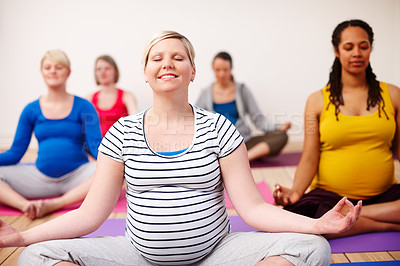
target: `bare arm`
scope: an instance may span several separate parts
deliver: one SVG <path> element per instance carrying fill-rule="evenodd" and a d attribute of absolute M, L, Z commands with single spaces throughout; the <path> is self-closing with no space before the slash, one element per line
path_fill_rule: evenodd
<path fill-rule="evenodd" d="M 128 112 L 129 115 L 134 114 L 137 112 L 137 102 L 135 96 L 131 93 L 127 91 L 124 91 L 123 98 L 123 102 L 127 108 Z"/>
<path fill-rule="evenodd" d="M 230 198 L 236 210 L 246 223 L 255 228 L 263 231 L 274 232 L 293 232 L 319 234 L 336 233 L 344 231 L 350 228 L 358 218 L 361 210 L 361 203 L 354 207 L 347 199 L 342 199 L 335 208 L 319 219 L 314 219 L 286 211 L 278 207 L 266 203 L 259 192 L 252 176 L 247 157 L 247 152 L 243 142 L 234 152 L 220 160 L 221 171 L 225 187 Z M 349 208 L 349 213 L 345 216 L 341 215 L 340 211 L 346 204 Z"/>
<path fill-rule="evenodd" d="M 400 161 L 400 131 L 399 133 L 400 127 L 400 117 L 399 113 L 400 107 L 400 88 L 397 87 L 393 85 L 389 84 L 389 90 L 392 103 L 395 113 L 396 127 L 396 131 L 395 136 L 393 142 L 393 150 L 395 154 L 396 154 L 399 161 Z"/>
<path fill-rule="evenodd" d="M 55 239 L 62 239 L 78 237 L 85 235 L 94 231 L 107 219 L 115 206 L 120 194 L 124 178 L 124 164 L 116 161 L 100 153 L 99 154 L 95 176 L 87 196 L 79 209 L 67 213 L 45 223 L 23 232 L 19 232 L 2 222 L 0 222 L 0 247 L 23 246 L 38 242 Z"/>
<path fill-rule="evenodd" d="M 304 125 L 305 133 L 303 150 L 301 158 L 295 174 L 293 185 L 291 189 L 283 187 L 277 184 L 276 189 L 274 192 L 274 197 L 277 204 L 282 205 L 293 204 L 298 201 L 305 192 L 310 184 L 317 170 L 319 162 L 319 120 L 323 106 L 323 100 L 321 91 L 317 91 L 308 98 L 306 105 L 304 117 Z"/>

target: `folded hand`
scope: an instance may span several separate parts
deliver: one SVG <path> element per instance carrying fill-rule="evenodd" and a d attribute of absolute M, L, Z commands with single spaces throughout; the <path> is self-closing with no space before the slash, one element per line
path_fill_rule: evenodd
<path fill-rule="evenodd" d="M 4 221 L 0 220 L 0 248 L 11 247 L 23 246 L 23 242 L 24 242 L 23 238 L 20 232 L 6 223 Z"/>
<path fill-rule="evenodd" d="M 362 207 L 362 203 L 360 200 L 355 206 L 344 196 L 331 210 L 326 213 L 320 218 L 316 220 L 316 225 L 317 231 L 321 234 L 334 234 L 343 232 L 349 230 L 354 224 L 360 216 Z M 345 215 L 342 214 L 342 209 L 347 205 L 349 212 Z"/>
<path fill-rule="evenodd" d="M 289 188 L 284 187 L 277 184 L 275 185 L 275 191 L 274 189 L 273 195 L 275 202 L 276 205 L 280 205 L 284 206 L 293 204 L 297 202 L 300 198 L 301 196 L 296 192 Z"/>

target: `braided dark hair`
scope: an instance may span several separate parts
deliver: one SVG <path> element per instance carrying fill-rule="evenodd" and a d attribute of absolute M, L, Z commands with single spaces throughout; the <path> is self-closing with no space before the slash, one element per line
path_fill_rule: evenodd
<path fill-rule="evenodd" d="M 328 85 L 330 85 L 329 92 L 330 90 L 330 97 L 329 95 L 330 102 L 327 107 L 327 109 L 331 103 L 335 106 L 335 110 L 336 120 L 338 120 L 339 106 L 344 104 L 342 93 L 342 89 L 343 85 L 341 80 L 342 74 L 342 66 L 340 60 L 336 57 L 333 64 L 330 72 Z M 385 114 L 387 119 L 389 119 L 384 109 L 385 105 L 384 101 L 381 94 L 382 90 L 377 80 L 375 75 L 372 70 L 371 64 L 369 63 L 366 69 L 366 81 L 369 89 L 368 93 L 367 106 L 367 110 L 374 106 L 379 105 L 382 101 L 382 110 Z M 348 27 L 359 27 L 365 30 L 368 35 L 369 40 L 371 47 L 374 39 L 374 34 L 372 28 L 365 22 L 361 20 L 355 19 L 342 22 L 336 27 L 332 35 L 332 39 L 331 41 L 336 51 L 339 51 L 338 45 L 339 47 L 341 33 Z M 379 118 L 381 115 L 381 111 L 379 107 Z"/>

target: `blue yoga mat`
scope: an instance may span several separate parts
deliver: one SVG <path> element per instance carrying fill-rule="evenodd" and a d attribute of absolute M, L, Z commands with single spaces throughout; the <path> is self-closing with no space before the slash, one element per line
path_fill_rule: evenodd
<path fill-rule="evenodd" d="M 376 261 L 374 262 L 352 262 L 351 264 L 349 263 L 336 263 L 330 264 L 333 266 L 374 266 L 378 265 L 387 266 L 396 266 L 400 265 L 400 261 Z"/>

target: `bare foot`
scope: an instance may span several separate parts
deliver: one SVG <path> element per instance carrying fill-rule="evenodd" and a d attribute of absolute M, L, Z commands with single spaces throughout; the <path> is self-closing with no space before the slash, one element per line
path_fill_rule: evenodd
<path fill-rule="evenodd" d="M 36 217 L 36 209 L 35 205 L 33 201 L 29 201 L 23 208 L 22 211 L 27 217 L 31 219 L 35 219 Z"/>
<path fill-rule="evenodd" d="M 36 218 L 44 217 L 43 216 L 45 215 L 59 209 L 60 207 L 54 200 L 50 199 L 46 199 L 44 200 L 40 200 L 32 201 L 35 207 L 36 213 L 35 212 Z"/>

